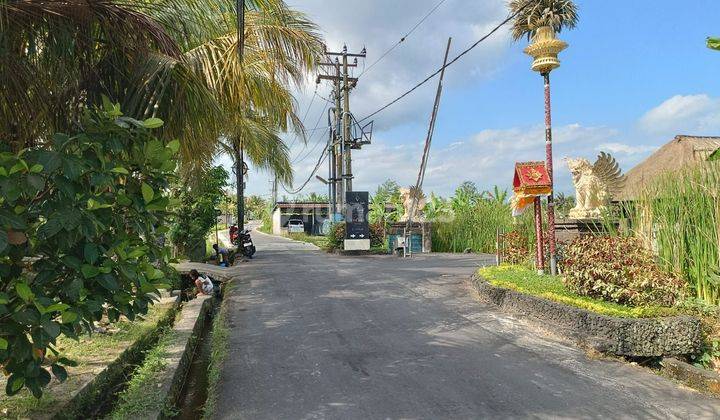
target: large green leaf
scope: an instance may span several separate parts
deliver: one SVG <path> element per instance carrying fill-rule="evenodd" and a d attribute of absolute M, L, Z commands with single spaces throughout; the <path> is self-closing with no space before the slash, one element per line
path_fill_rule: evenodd
<path fill-rule="evenodd" d="M 161 127 L 164 123 L 162 119 L 156 118 L 150 118 L 143 121 L 143 125 L 145 128 L 152 129 Z"/>
<path fill-rule="evenodd" d="M 26 302 L 29 302 L 33 300 L 35 295 L 34 294 L 29 286 L 25 283 L 17 283 L 15 287 L 17 295 Z"/>
<path fill-rule="evenodd" d="M 146 204 L 151 202 L 153 199 L 155 194 L 151 186 L 144 182 L 143 182 L 141 186 L 141 190 L 143 198 Z"/>
<path fill-rule="evenodd" d="M 89 279 L 95 277 L 99 274 L 100 274 L 100 269 L 97 267 L 91 265 L 85 264 L 81 266 L 81 271 L 83 275 L 86 279 Z"/>

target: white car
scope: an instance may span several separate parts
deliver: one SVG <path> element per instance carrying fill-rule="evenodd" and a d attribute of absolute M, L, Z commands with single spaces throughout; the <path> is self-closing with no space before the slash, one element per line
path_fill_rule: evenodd
<path fill-rule="evenodd" d="M 302 220 L 296 219 L 291 219 L 288 223 L 288 233 L 304 233 L 305 231 L 304 224 Z"/>

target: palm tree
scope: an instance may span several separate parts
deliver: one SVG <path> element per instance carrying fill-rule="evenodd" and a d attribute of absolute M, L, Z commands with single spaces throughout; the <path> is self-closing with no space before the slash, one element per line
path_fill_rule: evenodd
<path fill-rule="evenodd" d="M 183 167 L 187 173 L 207 167 L 220 148 L 242 145 L 255 165 L 276 172 L 281 180 L 290 181 L 292 177 L 287 149 L 278 134 L 291 128 L 301 132 L 302 126 L 294 112 L 295 102 L 290 92 L 291 84 L 299 84 L 313 68 L 322 48 L 315 26 L 303 15 L 288 8 L 282 0 L 250 0 L 245 35 L 245 59 L 242 67 L 237 58 L 236 20 L 233 0 L 122 0 L 10 0 L 0 4 L 0 79 L 0 140 L 16 150 L 39 144 L 52 133 L 73 128 L 84 108 L 99 103 L 103 94 L 120 103 L 125 114 L 138 118 L 158 117 L 164 120 L 163 135 L 168 138 L 180 138 Z"/>
<path fill-rule="evenodd" d="M 76 125 L 85 108 L 101 103 L 102 94 L 121 103 L 126 115 L 143 118 L 161 115 L 166 120 L 171 98 L 173 113 L 183 115 L 201 114 L 207 116 L 203 122 L 191 121 L 186 124 L 195 133 L 204 134 L 215 129 L 220 110 L 208 89 L 186 65 L 179 45 L 168 30 L 137 8 L 139 1 L 116 2 L 99 0 L 8 0 L 0 3 L 0 88 L 4 92 L 0 99 L 0 141 L 15 150 L 42 144 L 47 137 L 57 131 L 68 131 Z M 174 134 L 171 123 L 164 128 L 168 135 Z M 202 146 L 200 152 L 207 154 L 209 147 Z"/>
<path fill-rule="evenodd" d="M 517 41 L 526 36 L 529 41 L 539 27 L 550 26 L 557 33 L 561 32 L 564 28 L 572 29 L 577 25 L 578 19 L 578 14 L 577 7 L 573 0 L 537 0 L 533 1 L 521 0 L 511 0 L 508 5 L 511 13 L 516 15 L 513 21 L 513 25 L 511 30 L 513 38 Z"/>

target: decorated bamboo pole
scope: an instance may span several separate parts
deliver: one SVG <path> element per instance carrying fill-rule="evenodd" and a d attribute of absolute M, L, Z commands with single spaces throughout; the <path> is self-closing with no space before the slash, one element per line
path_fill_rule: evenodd
<path fill-rule="evenodd" d="M 567 48 L 568 44 L 556 38 L 553 28 L 549 26 L 544 26 L 537 29 L 530 45 L 525 49 L 525 53 L 533 57 L 532 70 L 538 72 L 543 76 L 544 82 L 545 122 L 546 166 L 552 188 L 554 188 L 552 144 L 551 104 L 550 89 L 550 72 L 561 65 L 557 54 Z M 550 256 L 550 270 L 553 275 L 557 275 L 554 198 L 554 192 L 552 189 L 548 197 L 548 237 Z"/>

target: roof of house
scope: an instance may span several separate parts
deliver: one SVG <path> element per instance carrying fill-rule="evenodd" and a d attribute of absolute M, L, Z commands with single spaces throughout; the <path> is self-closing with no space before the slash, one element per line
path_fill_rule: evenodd
<path fill-rule="evenodd" d="M 623 188 L 615 199 L 621 201 L 635 199 L 647 187 L 664 173 L 673 172 L 695 165 L 706 160 L 710 153 L 720 148 L 720 137 L 710 137 L 679 135 L 668 143 L 664 145 L 643 161 L 627 172 L 625 184 Z"/>

